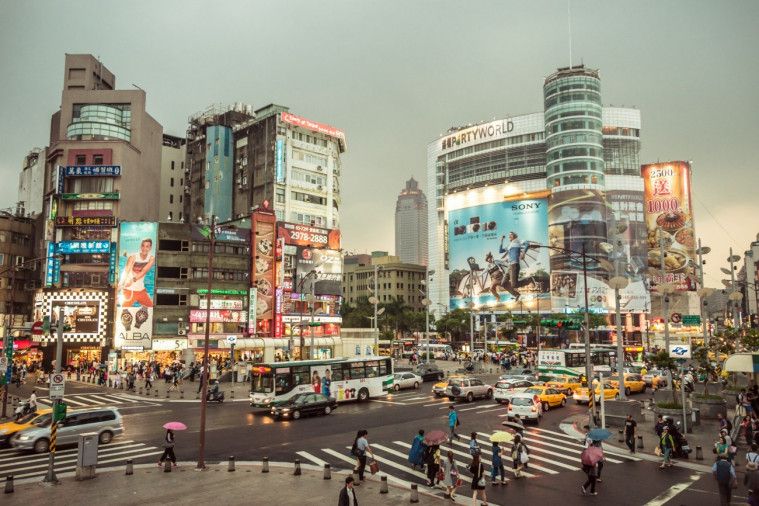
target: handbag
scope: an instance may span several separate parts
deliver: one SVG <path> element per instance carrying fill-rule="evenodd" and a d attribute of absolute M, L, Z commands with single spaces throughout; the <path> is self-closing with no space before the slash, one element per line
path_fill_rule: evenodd
<path fill-rule="evenodd" d="M 461 487 L 463 484 L 463 482 L 461 478 L 457 478 L 455 482 L 455 487 Z"/>
<path fill-rule="evenodd" d="M 656 456 L 660 456 L 662 455 L 662 451 L 660 447 L 658 445 L 656 448 L 655 446 L 654 452 Z M 716 449 L 715 452 L 716 454 Z"/>
<path fill-rule="evenodd" d="M 442 468 L 437 471 L 436 477 L 438 481 L 438 482 L 443 481 L 444 481 L 445 477 L 445 474 Z"/>
<path fill-rule="evenodd" d="M 522 449 L 520 452 L 520 462 L 523 464 L 525 464 L 529 462 L 529 454 L 525 451 L 527 450 Z"/>
<path fill-rule="evenodd" d="M 379 470 L 379 465 L 377 461 L 376 460 L 372 460 L 369 465 L 369 469 L 371 473 L 372 474 L 376 474 Z"/>

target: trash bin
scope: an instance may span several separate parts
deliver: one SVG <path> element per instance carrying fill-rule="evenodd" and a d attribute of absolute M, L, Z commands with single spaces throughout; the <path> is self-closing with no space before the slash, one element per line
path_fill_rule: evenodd
<path fill-rule="evenodd" d="M 98 455 L 98 433 L 92 432 L 79 435 L 77 457 L 76 480 L 80 481 L 95 478 Z"/>

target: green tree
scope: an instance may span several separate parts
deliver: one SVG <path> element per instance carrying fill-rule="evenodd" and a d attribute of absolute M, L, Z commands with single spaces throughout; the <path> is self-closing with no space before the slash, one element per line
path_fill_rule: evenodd
<path fill-rule="evenodd" d="M 746 349 L 748 351 L 752 352 L 759 351 L 759 329 L 753 328 L 749 328 L 751 329 L 746 329 L 741 337 L 741 343 Z"/>
<path fill-rule="evenodd" d="M 652 357 L 652 363 L 659 369 L 664 370 L 668 370 L 670 374 L 669 375 L 672 385 L 672 394 L 673 404 L 678 404 L 675 387 L 674 389 L 674 375 L 679 366 L 675 359 L 669 356 L 668 350 L 662 350 Z M 683 387 L 681 383 L 681 388 Z"/>
<path fill-rule="evenodd" d="M 343 304 L 341 308 L 342 326 L 346 328 L 372 328 L 372 321 L 369 317 L 373 317 L 373 305 L 368 302 L 368 298 L 364 296 L 358 298 L 355 306 L 348 304 Z"/>

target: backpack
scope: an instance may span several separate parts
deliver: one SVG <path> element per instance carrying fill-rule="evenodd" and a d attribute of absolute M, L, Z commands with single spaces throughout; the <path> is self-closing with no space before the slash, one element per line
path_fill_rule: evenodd
<path fill-rule="evenodd" d="M 731 468 L 732 466 L 727 460 L 721 459 L 716 462 L 716 467 L 715 476 L 718 483 L 723 484 L 729 484 L 732 478 L 731 475 Z"/>
<path fill-rule="evenodd" d="M 360 452 L 358 449 L 357 445 L 357 441 L 354 441 L 350 451 L 351 455 L 358 457 L 360 456 Z"/>

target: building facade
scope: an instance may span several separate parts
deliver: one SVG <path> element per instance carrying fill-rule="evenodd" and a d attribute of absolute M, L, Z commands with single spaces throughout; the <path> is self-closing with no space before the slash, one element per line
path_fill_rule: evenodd
<path fill-rule="evenodd" d="M 3 335 L 20 328 L 27 322 L 32 311 L 35 290 L 38 286 L 37 281 L 42 263 L 35 261 L 34 249 L 35 239 L 35 221 L 25 216 L 2 211 L 0 215 L 0 323 L 3 329 Z M 26 340 L 16 342 L 16 347 L 29 348 L 30 342 Z"/>
<path fill-rule="evenodd" d="M 42 213 L 43 205 L 44 183 L 45 173 L 45 163 L 47 150 L 42 148 L 34 148 L 25 156 L 22 165 L 21 171 L 19 175 L 19 183 L 17 203 L 17 213 L 32 217 L 38 216 Z"/>
<path fill-rule="evenodd" d="M 164 134 L 161 151 L 161 179 L 160 183 L 159 222 L 185 222 L 183 206 L 184 191 L 186 152 L 186 142 L 184 138 Z"/>
<path fill-rule="evenodd" d="M 377 297 L 380 303 L 389 303 L 395 301 L 400 301 L 415 310 L 424 310 L 423 300 L 425 287 L 423 282 L 426 270 L 426 266 L 404 262 L 397 256 L 389 255 L 385 252 L 373 252 L 371 256 L 367 255 L 358 255 L 346 256 L 343 261 L 342 290 L 344 304 L 355 305 L 360 297 L 372 297 L 374 288 L 374 274 L 376 269 L 378 274 L 377 279 Z"/>
<path fill-rule="evenodd" d="M 400 193 L 396 202 L 395 219 L 395 252 L 402 262 L 423 265 L 427 265 L 428 245 L 427 227 L 428 211 L 426 195 L 419 189 L 419 183 L 412 178 L 406 182 L 405 188 Z"/>

